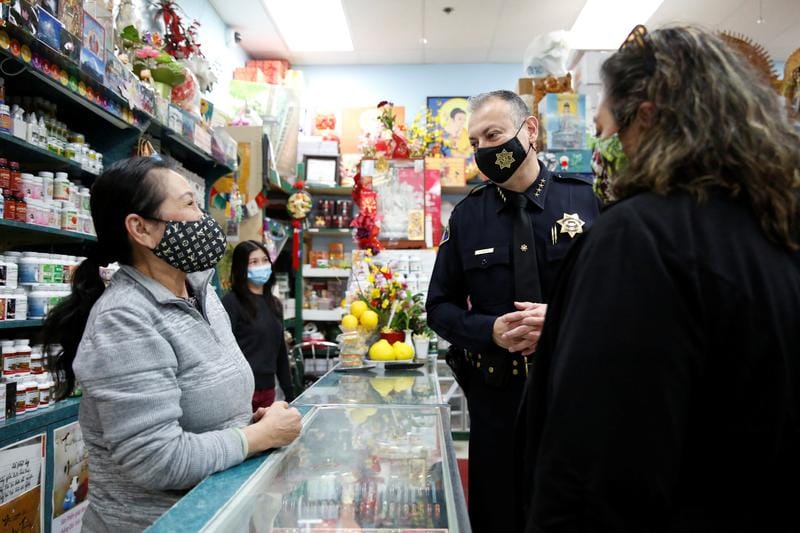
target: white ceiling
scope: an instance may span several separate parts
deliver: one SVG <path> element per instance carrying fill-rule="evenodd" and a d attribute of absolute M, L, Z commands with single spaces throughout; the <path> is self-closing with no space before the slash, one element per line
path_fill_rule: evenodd
<path fill-rule="evenodd" d="M 504 63 L 519 63 L 531 38 L 546 32 L 570 28 L 586 0 L 342 0 L 355 50 L 351 52 L 292 53 L 288 51 L 261 0 L 210 0 L 224 22 L 242 34 L 242 46 L 251 56 L 261 58 L 284 58 L 295 64 Z M 767 49 L 775 61 L 783 62 L 800 44 L 800 0 L 666 0 L 646 24 L 652 29 L 669 23 L 688 22 L 714 29 L 732 31 L 744 34 Z M 760 2 L 764 23 L 757 24 Z M 446 5 L 455 8 L 451 14 L 442 13 Z M 429 40 L 425 46 L 420 42 L 423 35 Z"/>

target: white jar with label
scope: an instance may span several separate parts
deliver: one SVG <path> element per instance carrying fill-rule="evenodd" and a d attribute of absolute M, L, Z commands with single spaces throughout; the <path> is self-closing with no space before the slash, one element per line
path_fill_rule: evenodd
<path fill-rule="evenodd" d="M 54 199 L 54 176 L 53 172 L 46 171 L 42 171 L 37 174 L 42 180 L 42 200 L 49 201 Z"/>
<path fill-rule="evenodd" d="M 28 298 L 27 293 L 23 288 L 19 288 L 15 290 L 16 302 L 16 315 L 19 320 L 26 320 L 27 316 L 28 302 Z"/>
<path fill-rule="evenodd" d="M 70 185 L 69 197 L 69 201 L 79 209 L 79 211 L 82 211 L 81 202 L 80 190 L 80 186 L 72 182 Z"/>
<path fill-rule="evenodd" d="M 8 275 L 8 264 L 4 256 L 0 256 L 0 288 L 7 287 L 9 282 Z"/>
<path fill-rule="evenodd" d="M 5 285 L 7 288 L 16 289 L 18 285 L 19 272 L 18 261 L 21 256 L 21 253 L 7 252 L 3 257 L 2 261 L 5 263 L 6 269 L 6 281 Z"/>
<path fill-rule="evenodd" d="M 68 231 L 78 231 L 79 219 L 79 212 L 76 206 L 69 202 L 63 202 L 62 207 L 61 229 Z"/>
<path fill-rule="evenodd" d="M 32 350 L 28 339 L 20 339 L 15 341 L 16 359 L 17 363 L 16 365 L 18 373 L 30 373 L 31 356 Z"/>
<path fill-rule="evenodd" d="M 48 294 L 47 287 L 43 285 L 37 284 L 32 286 L 28 295 L 28 300 L 27 305 L 28 309 L 27 316 L 29 320 L 33 320 L 44 319 L 46 314 L 48 302 Z"/>
<path fill-rule="evenodd" d="M 0 322 L 6 321 L 7 314 L 6 316 L 7 309 L 7 302 L 8 290 L 4 288 L 0 288 Z"/>
<path fill-rule="evenodd" d="M 0 299 L 4 300 L 3 318 L 7 321 L 12 321 L 17 320 L 20 318 L 17 313 L 17 300 L 16 291 L 13 289 L 0 289 Z"/>
<path fill-rule="evenodd" d="M 30 370 L 31 374 L 36 375 L 43 374 L 44 371 L 43 366 L 43 354 L 41 345 L 36 345 L 31 347 L 31 357 Z"/>
<path fill-rule="evenodd" d="M 51 403 L 50 398 L 50 389 L 49 380 L 44 376 L 38 381 L 39 397 L 39 407 L 44 408 L 49 407 Z"/>
<path fill-rule="evenodd" d="M 79 193 L 80 199 L 79 208 L 85 213 L 89 213 L 91 208 L 90 203 L 90 190 L 86 187 L 81 187 Z"/>
<path fill-rule="evenodd" d="M 49 213 L 48 226 L 55 228 L 61 228 L 62 208 L 62 202 L 53 200 L 48 203 Z"/>
<path fill-rule="evenodd" d="M 28 173 L 21 173 L 21 181 L 23 196 L 26 199 L 30 198 L 38 200 L 41 200 L 43 196 L 43 186 L 41 177 Z"/>
<path fill-rule="evenodd" d="M 39 403 L 39 389 L 38 384 L 39 383 L 29 377 L 28 381 L 24 382 L 24 386 L 26 391 L 26 402 L 25 409 L 26 413 L 34 411 L 38 409 Z"/>
<path fill-rule="evenodd" d="M 14 340 L 3 340 L 0 344 L 0 353 L 2 356 L 2 373 L 5 378 L 15 375 L 16 363 L 16 350 Z"/>
<path fill-rule="evenodd" d="M 55 176 L 54 183 L 54 188 L 53 199 L 63 201 L 69 201 L 71 184 L 66 173 L 62 172 L 58 172 Z"/>
<path fill-rule="evenodd" d="M 19 262 L 19 284 L 24 285 L 28 285 L 35 284 L 40 282 L 40 267 L 42 262 L 37 253 L 31 252 L 25 252 Z"/>

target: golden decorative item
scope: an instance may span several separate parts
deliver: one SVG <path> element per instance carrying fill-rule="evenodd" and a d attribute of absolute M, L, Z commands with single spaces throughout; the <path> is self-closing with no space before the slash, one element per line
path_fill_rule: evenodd
<path fill-rule="evenodd" d="M 513 153 L 506 150 L 504 150 L 496 155 L 496 165 L 501 169 L 510 169 L 512 165 L 515 161 L 513 155 Z"/>
<path fill-rule="evenodd" d="M 762 79 L 768 83 L 780 93 L 781 87 L 781 83 L 776 74 L 773 67 L 773 62 L 769 54 L 763 46 L 754 42 L 749 38 L 741 34 L 726 31 L 722 31 L 718 35 L 730 46 L 742 55 L 756 70 L 761 75 Z"/>
<path fill-rule="evenodd" d="M 577 213 L 569 214 L 564 212 L 563 217 L 556 222 L 561 226 L 560 233 L 565 233 L 569 234 L 570 238 L 574 238 L 578 234 L 583 233 L 583 227 L 585 222 L 581 220 Z"/>
<path fill-rule="evenodd" d="M 800 47 L 787 58 L 784 66 L 783 89 L 782 93 L 786 100 L 790 117 L 800 121 Z"/>

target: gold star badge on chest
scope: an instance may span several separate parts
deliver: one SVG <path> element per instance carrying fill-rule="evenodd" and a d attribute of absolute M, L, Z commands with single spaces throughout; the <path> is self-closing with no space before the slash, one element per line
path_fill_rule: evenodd
<path fill-rule="evenodd" d="M 583 232 L 584 221 L 582 221 L 577 213 L 571 214 L 564 213 L 563 217 L 556 222 L 561 226 L 560 233 L 565 233 L 569 234 L 570 238 L 574 238 L 574 236 Z"/>
<path fill-rule="evenodd" d="M 515 161 L 512 153 L 505 149 L 496 155 L 496 165 L 501 169 L 511 168 L 512 165 Z"/>
<path fill-rule="evenodd" d="M 520 250 L 523 252 L 527 252 L 528 250 L 528 246 L 527 244 L 523 244 L 520 246 Z"/>

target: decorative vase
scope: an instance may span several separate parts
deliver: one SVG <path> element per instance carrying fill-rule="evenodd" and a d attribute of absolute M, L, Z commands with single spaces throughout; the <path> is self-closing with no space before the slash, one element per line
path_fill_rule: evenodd
<path fill-rule="evenodd" d="M 396 342 L 404 342 L 405 338 L 405 332 L 398 330 L 390 330 L 386 331 L 382 331 L 379 338 L 387 340 L 389 344 L 393 344 Z"/>

